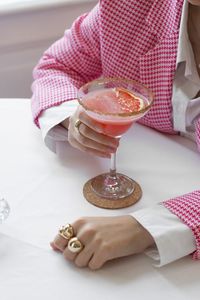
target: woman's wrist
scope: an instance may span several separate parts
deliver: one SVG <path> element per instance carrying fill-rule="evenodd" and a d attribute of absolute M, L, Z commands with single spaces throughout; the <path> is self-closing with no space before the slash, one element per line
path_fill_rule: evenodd
<path fill-rule="evenodd" d="M 144 250 L 148 248 L 153 246 L 155 243 L 155 242 L 151 234 L 139 223 L 138 223 L 139 224 L 138 226 L 140 227 L 141 235 L 141 239 L 144 249 Z"/>
<path fill-rule="evenodd" d="M 137 220 L 133 217 L 135 224 L 135 232 L 137 232 L 137 246 L 136 253 L 140 253 L 144 251 L 146 249 L 153 246 L 155 243 L 155 242 L 152 236 Z M 134 239 L 134 244 L 135 242 L 135 237 Z"/>

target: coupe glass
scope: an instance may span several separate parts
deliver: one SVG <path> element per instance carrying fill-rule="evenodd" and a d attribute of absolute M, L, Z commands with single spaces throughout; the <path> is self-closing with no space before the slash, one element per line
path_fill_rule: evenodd
<path fill-rule="evenodd" d="M 117 138 L 120 138 L 131 126 L 134 122 L 144 116 L 148 111 L 152 105 L 153 101 L 153 96 L 151 91 L 141 84 L 133 80 L 117 78 L 100 78 L 86 84 L 79 89 L 78 98 L 79 103 L 83 108 L 89 117 L 102 125 L 104 130 L 104 134 Z M 135 181 L 125 175 L 116 172 L 116 153 L 111 153 L 111 161 L 110 172 L 103 174 L 97 176 L 91 180 L 91 188 L 100 197 L 114 200 L 115 199 L 121 199 L 131 195 L 134 191 L 135 185 Z"/>

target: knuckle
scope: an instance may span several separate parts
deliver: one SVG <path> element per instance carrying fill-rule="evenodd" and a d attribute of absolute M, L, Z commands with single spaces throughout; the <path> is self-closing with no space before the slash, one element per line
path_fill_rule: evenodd
<path fill-rule="evenodd" d="M 94 243 L 95 241 L 95 246 L 98 247 L 100 247 L 102 245 L 103 241 L 102 237 L 98 236 L 97 235 L 95 239 Z"/>
<path fill-rule="evenodd" d="M 83 240 L 87 241 L 88 239 L 92 239 L 93 237 L 93 240 L 96 234 L 96 231 L 94 227 L 89 224 L 85 224 L 84 229 L 83 227 L 83 231 L 80 238 Z"/>
<path fill-rule="evenodd" d="M 109 256 L 110 252 L 111 254 L 112 249 L 111 245 L 107 243 L 103 242 L 101 244 L 101 253 L 104 258 L 110 257 Z"/>
<path fill-rule="evenodd" d="M 92 237 L 96 235 L 96 230 L 93 226 L 89 225 L 86 229 L 87 234 Z"/>
<path fill-rule="evenodd" d="M 81 217 L 75 221 L 74 224 L 75 227 L 79 228 L 86 224 L 87 222 L 87 221 L 85 217 Z"/>

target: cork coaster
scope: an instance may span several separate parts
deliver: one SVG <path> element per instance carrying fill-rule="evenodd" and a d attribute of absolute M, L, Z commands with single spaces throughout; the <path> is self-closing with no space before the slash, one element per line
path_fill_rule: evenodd
<path fill-rule="evenodd" d="M 102 208 L 113 209 L 124 208 L 130 206 L 134 204 L 141 198 L 142 194 L 142 190 L 140 186 L 137 182 L 134 181 L 135 185 L 135 188 L 132 194 L 122 199 L 117 199 L 113 200 L 106 198 L 102 198 L 95 194 L 95 193 L 91 187 L 91 183 L 90 185 L 92 179 L 90 179 L 90 180 L 86 182 L 83 188 L 83 194 L 87 201 L 96 206 Z"/>

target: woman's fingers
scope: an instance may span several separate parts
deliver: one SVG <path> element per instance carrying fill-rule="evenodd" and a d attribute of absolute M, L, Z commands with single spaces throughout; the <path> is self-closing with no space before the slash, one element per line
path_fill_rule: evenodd
<path fill-rule="evenodd" d="M 87 114 L 82 108 L 79 108 L 78 111 L 78 118 L 81 122 L 82 123 L 86 125 L 88 127 L 99 133 L 102 133 L 102 135 L 104 131 L 104 127 L 103 124 L 100 123 L 94 120 L 90 117 Z"/>
<path fill-rule="evenodd" d="M 99 150 L 85 146 L 78 141 L 72 136 L 68 135 L 68 140 L 71 145 L 75 148 L 81 151 L 88 152 L 86 153 L 101 157 L 106 158 L 110 158 L 110 156 L 111 156 L 109 151 L 105 152 L 103 152 Z"/>
<path fill-rule="evenodd" d="M 99 249 L 103 248 L 101 247 L 102 239 L 98 238 L 96 230 L 88 221 L 88 218 L 82 218 L 84 219 L 79 219 L 72 224 L 73 227 L 76 231 L 78 240 L 82 242 L 83 248 L 80 252 L 76 253 L 72 253 L 67 246 L 63 252 L 64 257 L 68 260 L 73 261 L 79 267 L 86 267 L 90 265 L 90 261 L 92 261 L 91 265 L 91 269 L 96 269 L 105 262 L 105 257 L 103 257 L 105 251 L 102 249 L 101 253 L 99 253 Z M 95 259 L 92 257 L 95 256 Z"/>
<path fill-rule="evenodd" d="M 88 264 L 88 267 L 92 270 L 96 270 L 101 268 L 105 263 L 108 259 L 107 258 L 107 253 L 104 252 L 104 253 L 101 252 L 101 250 L 97 250 L 91 259 Z M 104 254 L 105 253 L 105 256 Z"/>
<path fill-rule="evenodd" d="M 118 147 L 114 147 L 107 145 L 104 144 L 98 139 L 97 135 L 99 135 L 94 132 L 90 134 L 96 136 L 96 140 L 86 136 L 82 135 L 81 132 L 77 132 L 75 136 L 76 139 L 79 143 L 80 144 L 87 148 L 94 149 L 101 152 L 112 153 L 116 152 L 117 148 Z M 89 130 L 91 130 L 90 128 Z"/>
<path fill-rule="evenodd" d="M 56 235 L 56 236 L 52 242 L 50 243 L 51 247 L 55 250 L 58 250 L 62 252 L 64 251 L 68 243 L 68 241 L 66 239 L 59 235 Z"/>
<path fill-rule="evenodd" d="M 79 150 L 87 152 L 97 156 L 110 158 L 110 153 L 115 153 L 119 144 L 119 140 L 109 136 L 103 134 L 103 126 L 94 120 L 89 117 L 85 112 L 78 108 L 74 115 L 69 119 L 68 134 L 68 140 L 71 145 Z M 81 122 L 78 128 L 75 125 L 78 120 L 82 121 Z"/>
<path fill-rule="evenodd" d="M 115 149 L 119 146 L 119 140 L 112 137 L 107 136 L 101 133 L 99 133 L 95 131 L 86 125 L 87 124 L 81 123 L 78 130 L 81 135 L 82 136 L 90 140 L 95 141 L 100 144 L 102 144 L 108 147 Z"/>
<path fill-rule="evenodd" d="M 86 245 L 83 249 L 76 257 L 74 260 L 74 261 L 76 265 L 76 266 L 81 267 L 87 267 L 95 251 L 94 247 L 90 244 L 88 245 Z"/>
<path fill-rule="evenodd" d="M 66 259 L 70 261 L 74 261 L 76 257 L 78 254 L 76 253 L 71 252 L 67 247 L 66 247 L 64 251 L 63 250 L 63 255 L 65 258 Z"/>
<path fill-rule="evenodd" d="M 147 248 L 153 245 L 154 241 L 150 233 L 131 216 L 108 217 L 85 217 L 77 220 L 71 224 L 74 230 L 74 235 L 81 243 L 83 247 L 78 253 L 74 253 L 68 249 L 68 241 L 57 235 L 52 244 L 52 248 L 61 251 L 66 259 L 74 262 L 77 266 L 82 267 L 88 266 L 90 269 L 95 270 L 101 268 L 105 262 L 112 259 L 130 255 L 143 252 Z"/>
<path fill-rule="evenodd" d="M 115 153 L 117 149 L 117 146 L 114 147 L 110 146 L 104 144 L 107 142 L 101 143 L 101 142 L 104 138 L 104 136 L 100 137 L 98 137 L 99 134 L 93 131 L 89 128 L 87 130 L 87 135 L 89 135 L 89 139 L 87 136 L 82 135 L 80 131 L 76 129 L 74 130 L 76 131 L 69 131 L 68 138 L 69 143 L 74 147 L 82 151 L 88 152 L 88 153 L 102 157 L 110 157 L 110 153 Z M 80 127 L 86 126 L 82 124 L 81 123 Z M 96 138 L 95 135 L 97 135 L 98 136 Z M 92 140 L 91 136 L 92 137 L 94 138 Z M 115 143 L 118 144 L 118 142 Z"/>

